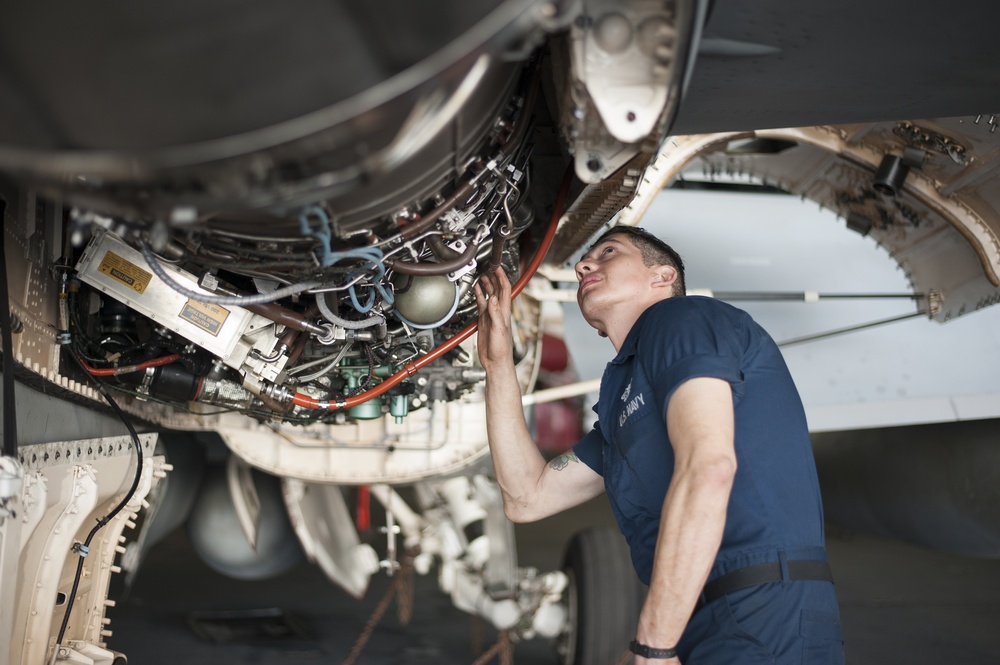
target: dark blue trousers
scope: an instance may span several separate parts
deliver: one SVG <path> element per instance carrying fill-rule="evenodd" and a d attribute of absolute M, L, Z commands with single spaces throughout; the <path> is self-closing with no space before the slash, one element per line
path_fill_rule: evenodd
<path fill-rule="evenodd" d="M 733 592 L 702 607 L 694 614 L 678 646 L 678 655 L 683 665 L 741 665 L 745 664 L 796 665 L 844 665 L 844 641 L 833 583 L 821 581 L 784 581 L 760 585 Z"/>

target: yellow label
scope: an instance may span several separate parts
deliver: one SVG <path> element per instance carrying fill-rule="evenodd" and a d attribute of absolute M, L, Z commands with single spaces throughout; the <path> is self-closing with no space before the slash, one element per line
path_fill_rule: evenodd
<path fill-rule="evenodd" d="M 227 309 L 217 305 L 200 302 L 188 299 L 179 315 L 183 319 L 214 336 L 218 336 L 219 332 L 231 311 Z"/>
<path fill-rule="evenodd" d="M 152 275 L 134 264 L 112 252 L 107 251 L 98 268 L 100 272 L 138 292 L 136 293 L 142 294 L 151 281 Z"/>

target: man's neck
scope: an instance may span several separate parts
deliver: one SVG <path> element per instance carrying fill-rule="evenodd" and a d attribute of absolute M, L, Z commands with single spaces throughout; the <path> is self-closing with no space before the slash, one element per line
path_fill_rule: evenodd
<path fill-rule="evenodd" d="M 623 303 L 606 317 L 606 326 L 598 330 L 603 330 L 615 348 L 616 352 L 620 352 L 622 346 L 629 333 L 642 314 L 650 307 L 661 301 L 669 299 L 671 296 L 649 302 L 644 306 L 639 303 Z"/>

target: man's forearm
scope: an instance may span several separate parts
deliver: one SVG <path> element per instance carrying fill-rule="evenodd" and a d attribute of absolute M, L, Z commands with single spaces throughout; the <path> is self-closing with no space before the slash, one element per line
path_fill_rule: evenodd
<path fill-rule="evenodd" d="M 552 467 L 558 474 L 547 473 L 547 466 L 527 427 L 524 417 L 519 383 L 512 356 L 511 303 L 510 286 L 503 269 L 499 268 L 492 274 L 484 275 L 480 283 L 475 286 L 475 296 L 480 316 L 478 342 L 480 361 L 486 372 L 486 404 L 488 435 L 494 467 L 503 496 L 505 513 L 512 521 L 533 521 L 578 504 L 597 495 L 603 487 L 601 476 L 583 464 L 568 465 L 564 463 L 571 455 L 553 461 Z"/>
<path fill-rule="evenodd" d="M 732 391 L 728 383 L 717 378 L 699 377 L 684 382 L 675 391 L 669 401 L 666 415 L 667 433 L 675 454 L 675 465 L 662 510 L 649 592 L 641 613 L 637 634 L 638 641 L 655 647 L 668 648 L 676 645 L 681 637 L 722 542 L 729 500 L 737 469 Z"/>
<path fill-rule="evenodd" d="M 637 638 L 640 642 L 663 647 L 675 646 L 688 622 L 721 543 L 734 470 L 724 461 L 692 469 L 678 471 L 673 479 L 664 503 L 649 592 L 640 617 Z"/>
<path fill-rule="evenodd" d="M 519 384 L 514 365 L 488 368 L 486 383 L 486 409 L 489 444 L 497 480 L 503 494 L 505 511 L 510 518 L 516 520 L 530 505 L 532 495 L 544 470 L 545 462 L 531 435 L 524 417 Z"/>

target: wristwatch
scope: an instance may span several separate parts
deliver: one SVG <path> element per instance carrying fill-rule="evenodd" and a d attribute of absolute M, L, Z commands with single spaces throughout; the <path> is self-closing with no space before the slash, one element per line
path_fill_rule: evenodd
<path fill-rule="evenodd" d="M 650 647 L 633 639 L 629 645 L 629 650 L 634 654 L 645 658 L 656 659 L 670 659 L 676 657 L 676 647 L 667 649 Z"/>

